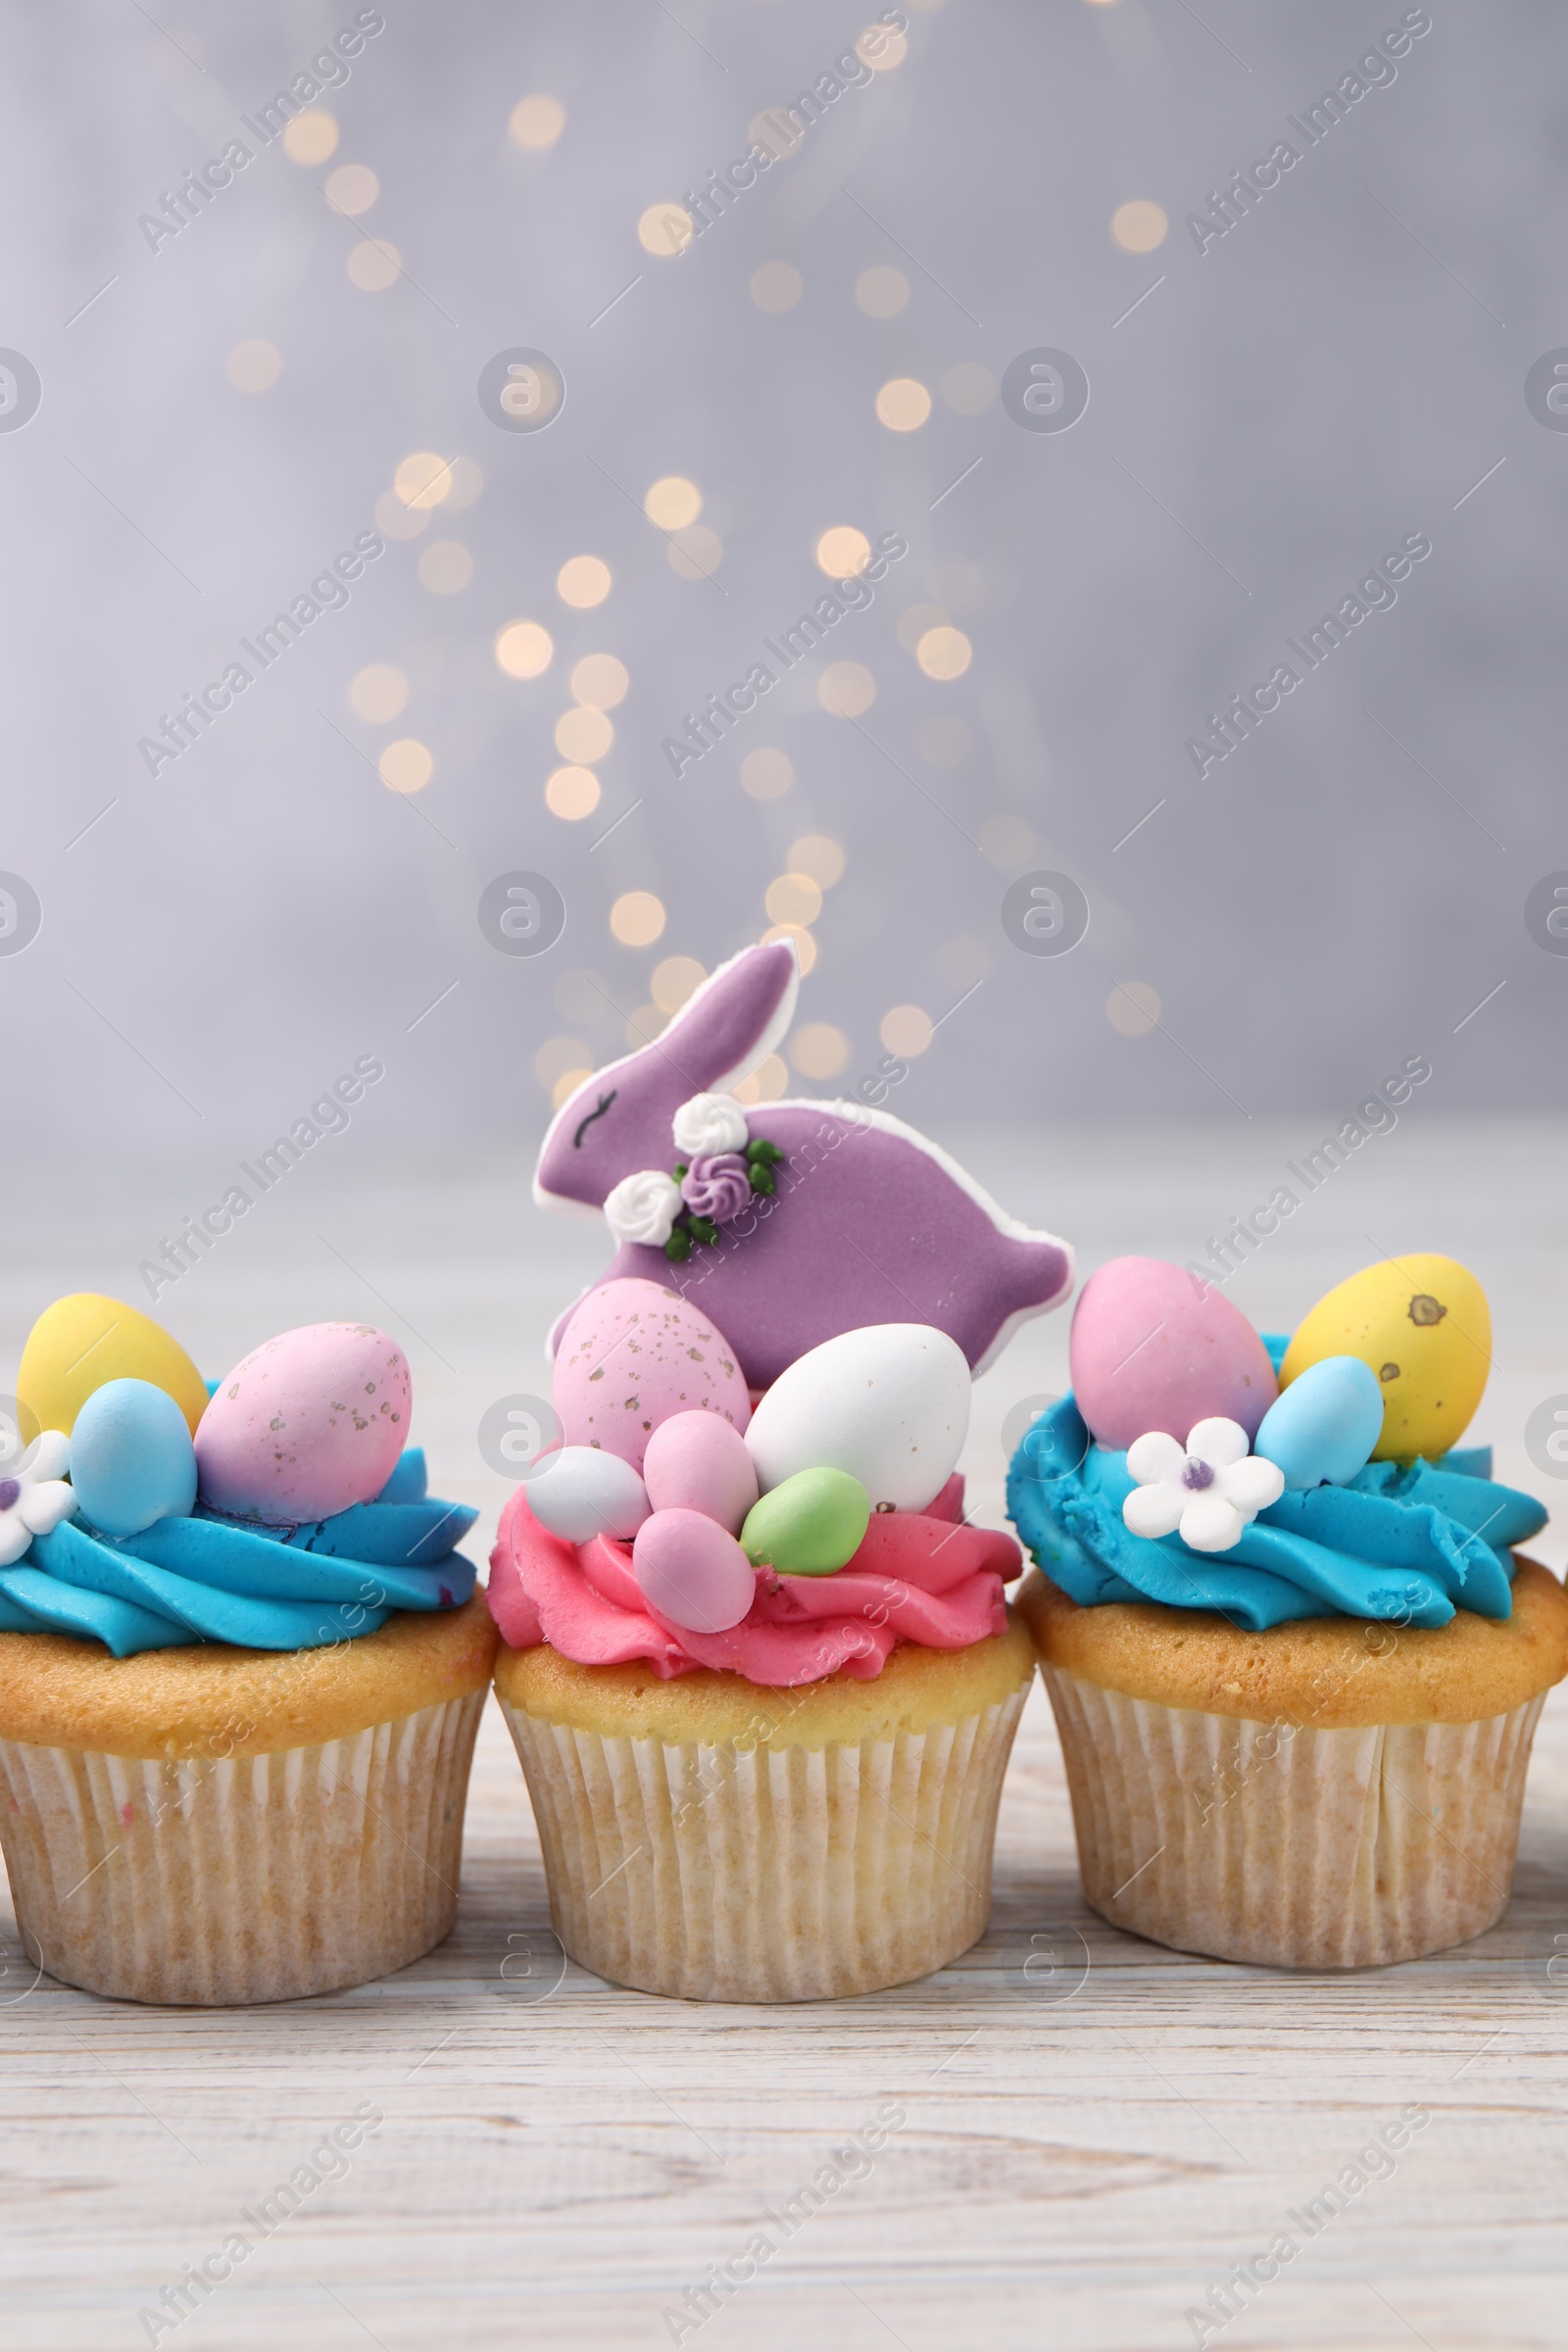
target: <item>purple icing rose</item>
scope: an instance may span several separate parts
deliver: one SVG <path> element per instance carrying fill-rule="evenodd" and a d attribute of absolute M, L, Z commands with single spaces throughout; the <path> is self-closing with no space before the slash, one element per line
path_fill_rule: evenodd
<path fill-rule="evenodd" d="M 698 1157 L 691 1162 L 680 1188 L 683 1200 L 693 1213 L 721 1225 L 736 1217 L 752 1199 L 752 1187 L 748 1162 L 740 1153 L 728 1152 Z"/>

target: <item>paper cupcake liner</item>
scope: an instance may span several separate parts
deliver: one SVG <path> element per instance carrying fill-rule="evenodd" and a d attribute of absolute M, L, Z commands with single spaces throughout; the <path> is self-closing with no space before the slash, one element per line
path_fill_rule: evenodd
<path fill-rule="evenodd" d="M 240 2005 L 313 1995 L 377 1979 L 416 1960 L 449 1934 L 455 1914 L 467 1778 L 484 1690 L 326 1743 L 246 1758 L 147 1760 L 0 1740 L 0 1830 L 19 1927 L 30 1957 L 54 1978 L 108 1996 L 161 2004 Z"/>
<path fill-rule="evenodd" d="M 748 2002 L 811 2000 L 873 1991 L 928 1974 L 970 1947 L 989 1920 L 993 1846 L 1002 1781 L 1028 1687 L 974 1717 L 883 1740 L 778 1747 L 665 1742 L 656 1738 L 603 1737 L 532 1716 L 501 1700 L 528 1784 L 544 1854 L 554 1925 L 568 1953 L 586 1969 L 619 1984 L 675 1998 Z"/>
<path fill-rule="evenodd" d="M 1238 1720 L 1126 1696 L 1042 1663 L 1066 1763 L 1085 1895 L 1114 1925 L 1175 1948 L 1261 1966 L 1328 1969 L 1386 1965 L 1449 1948 L 1492 1927 L 1509 1902 L 1530 1746 L 1545 1694 L 1502 1715 L 1468 1724 L 1322 1729 Z"/>

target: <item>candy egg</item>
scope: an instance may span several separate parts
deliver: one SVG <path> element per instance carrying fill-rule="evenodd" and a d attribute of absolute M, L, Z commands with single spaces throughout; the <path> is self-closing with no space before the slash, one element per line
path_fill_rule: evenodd
<path fill-rule="evenodd" d="M 741 1546 L 754 1565 L 770 1567 L 779 1574 L 825 1575 L 845 1566 L 861 1545 L 870 1518 L 870 1498 L 863 1485 L 854 1477 L 834 1468 L 813 1468 L 795 1473 L 762 1496 L 748 1515 L 741 1533 Z"/>
<path fill-rule="evenodd" d="M 1430 1253 L 1388 1258 L 1347 1279 L 1316 1303 L 1296 1331 L 1282 1365 L 1281 1380 L 1288 1387 L 1311 1365 L 1331 1356 L 1356 1355 L 1378 1377 L 1385 1418 L 1372 1459 L 1439 1458 L 1458 1442 L 1480 1403 L 1491 1367 L 1491 1318 L 1486 1297 L 1475 1276 L 1450 1258 Z"/>
<path fill-rule="evenodd" d="M 1287 1490 L 1305 1490 L 1326 1482 L 1346 1484 L 1367 1463 L 1383 1427 L 1385 1399 L 1377 1377 L 1359 1357 L 1344 1355 L 1320 1358 L 1284 1389 L 1264 1416 L 1253 1442 L 1253 1453 L 1281 1469 Z"/>
<path fill-rule="evenodd" d="M 195 1506 L 198 1464 L 185 1417 L 175 1399 L 163 1389 L 140 1379 L 121 1378 L 99 1387 L 80 1407 L 71 1439 L 71 1479 L 81 1513 L 100 1533 L 121 1538 L 138 1534 L 162 1518 L 187 1516 Z"/>
<path fill-rule="evenodd" d="M 641 1476 L 621 1457 L 595 1447 L 571 1446 L 544 1455 L 526 1483 L 527 1503 L 536 1521 L 553 1534 L 574 1544 L 586 1544 L 601 1534 L 616 1541 L 629 1541 L 649 1516 L 651 1504 Z"/>
<path fill-rule="evenodd" d="M 207 1406 L 207 1388 L 193 1362 L 165 1330 L 130 1304 L 98 1294 L 73 1294 L 57 1300 L 36 1320 L 25 1345 L 18 1373 L 17 1396 L 24 1419 L 71 1435 L 78 1411 L 92 1393 L 113 1380 L 134 1379 L 164 1390 L 179 1406 L 192 1435 Z"/>
<path fill-rule="evenodd" d="M 1129 1256 L 1110 1261 L 1093 1275 L 1080 1296 L 1069 1338 L 1069 1363 L 1074 1399 L 1094 1438 L 1104 1447 L 1120 1451 L 1147 1433 L 1165 1432 L 1185 1445 L 1187 1434 L 1200 1420 L 1220 1417 L 1238 1422 L 1251 1439 L 1278 1391 L 1276 1375 L 1258 1333 L 1234 1304 L 1176 1265 L 1151 1258 Z"/>
<path fill-rule="evenodd" d="M 926 1324 L 892 1323 L 855 1329 L 822 1343 L 789 1364 L 760 1400 L 746 1437 L 763 1494 L 803 1470 L 831 1467 L 859 1480 L 875 1504 L 918 1512 L 936 1497 L 955 1469 L 967 1433 L 972 1385 L 964 1352 L 946 1333 Z"/>
<path fill-rule="evenodd" d="M 220 1512 L 280 1524 L 306 1524 L 379 1495 L 408 1440 L 411 1412 L 411 1376 L 403 1351 L 387 1335 L 366 1324 L 326 1323 L 287 1331 L 252 1351 L 219 1384 L 194 1438 L 202 1499 Z"/>
<path fill-rule="evenodd" d="M 728 1422 L 711 1412 L 698 1410 L 678 1413 L 658 1426 L 649 1438 L 643 1469 L 649 1502 L 655 1510 L 682 1507 L 700 1511 L 737 1536 L 759 1494 L 756 1469 L 743 1436 Z"/>
<path fill-rule="evenodd" d="M 641 1473 L 649 1436 L 665 1420 L 694 1408 L 713 1412 L 741 1432 L 751 1416 L 747 1386 L 728 1342 L 710 1321 L 677 1294 L 648 1280 L 627 1277 L 611 1281 L 590 1292 L 572 1314 L 560 1341 L 554 1373 L 553 1399 L 567 1446 L 594 1446 L 620 1456 Z"/>
<path fill-rule="evenodd" d="M 754 1571 L 737 1540 L 714 1520 L 695 1510 L 678 1507 L 654 1512 L 639 1529 L 633 1545 L 633 1566 L 641 1589 L 660 1615 L 684 1629 L 705 1634 L 721 1633 L 740 1623 L 752 1606 L 757 1589 Z"/>

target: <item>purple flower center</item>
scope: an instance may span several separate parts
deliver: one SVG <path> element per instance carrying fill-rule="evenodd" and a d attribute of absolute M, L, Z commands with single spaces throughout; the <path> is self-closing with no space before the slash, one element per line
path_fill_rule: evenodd
<path fill-rule="evenodd" d="M 1182 1473 L 1182 1484 L 1190 1490 L 1201 1492 L 1213 1484 L 1214 1471 L 1211 1465 L 1200 1457 L 1189 1454 Z"/>
<path fill-rule="evenodd" d="M 0 1510 L 10 1510 L 17 1501 L 22 1492 L 20 1482 L 12 1477 L 0 1481 Z"/>

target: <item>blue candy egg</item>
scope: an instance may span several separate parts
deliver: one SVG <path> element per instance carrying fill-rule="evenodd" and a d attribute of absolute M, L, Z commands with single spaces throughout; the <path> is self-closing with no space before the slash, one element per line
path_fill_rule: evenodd
<path fill-rule="evenodd" d="M 1370 1367 L 1356 1356 L 1344 1355 L 1318 1359 L 1284 1388 L 1263 1418 L 1254 1441 L 1253 1452 L 1281 1468 L 1288 1491 L 1309 1489 L 1325 1482 L 1346 1484 L 1366 1464 L 1382 1434 L 1385 1402 L 1379 1380 Z"/>
<path fill-rule="evenodd" d="M 82 1515 L 102 1534 L 121 1537 L 138 1534 L 162 1518 L 188 1515 L 196 1504 L 198 1464 L 183 1410 L 167 1392 L 139 1379 L 123 1378 L 111 1381 L 92 1393 L 79 1409 L 71 1438 L 70 1474 Z"/>

